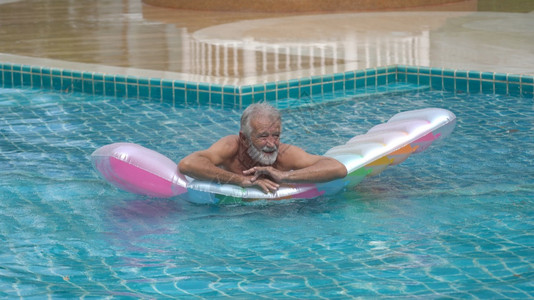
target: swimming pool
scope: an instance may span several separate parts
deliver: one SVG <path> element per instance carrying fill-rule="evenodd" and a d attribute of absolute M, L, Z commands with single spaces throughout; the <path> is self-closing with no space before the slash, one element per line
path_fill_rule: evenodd
<path fill-rule="evenodd" d="M 225 206 L 195 205 L 179 199 L 151 199 L 121 192 L 103 181 L 91 167 L 89 154 L 101 145 L 122 141 L 138 143 L 178 160 L 192 151 L 204 148 L 223 135 L 237 133 L 240 109 L 216 106 L 187 106 L 130 99 L 47 92 L 25 89 L 0 89 L 1 168 L 0 203 L 0 297 L 54 298 L 151 297 L 209 298 L 222 297 L 251 298 L 335 298 L 358 297 L 433 298 L 530 298 L 534 296 L 534 213 L 532 195 L 534 191 L 534 140 L 532 136 L 534 112 L 531 98 L 432 91 L 421 91 L 362 97 L 283 110 L 284 141 L 294 143 L 313 153 L 319 154 L 401 111 L 433 106 L 449 109 L 458 116 L 457 127 L 451 136 L 431 148 L 335 197 L 273 205 Z"/>

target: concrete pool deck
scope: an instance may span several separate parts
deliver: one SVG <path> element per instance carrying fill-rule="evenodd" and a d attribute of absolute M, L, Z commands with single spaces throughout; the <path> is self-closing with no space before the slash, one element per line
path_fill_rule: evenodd
<path fill-rule="evenodd" d="M 504 73 L 534 75 L 534 11 L 517 13 L 503 12 L 475 12 L 477 1 L 469 1 L 464 7 L 446 6 L 440 10 L 372 12 L 353 12 L 330 14 L 276 14 L 182 11 L 143 5 L 140 0 L 100 2 L 70 1 L 0 1 L 0 62 L 83 71 L 222 84 L 249 85 L 393 65 L 417 66 Z"/>

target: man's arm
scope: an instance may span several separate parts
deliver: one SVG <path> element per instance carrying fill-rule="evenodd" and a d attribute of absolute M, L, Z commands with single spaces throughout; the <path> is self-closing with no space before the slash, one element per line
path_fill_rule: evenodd
<path fill-rule="evenodd" d="M 241 179 L 239 175 L 223 169 L 218 166 L 223 164 L 225 160 L 235 155 L 237 148 L 234 136 L 229 136 L 222 138 L 207 149 L 195 152 L 187 156 L 180 161 L 178 165 L 178 168 L 181 173 L 200 180 L 204 180 L 215 181 L 219 183 L 225 183 L 240 184 Z"/>

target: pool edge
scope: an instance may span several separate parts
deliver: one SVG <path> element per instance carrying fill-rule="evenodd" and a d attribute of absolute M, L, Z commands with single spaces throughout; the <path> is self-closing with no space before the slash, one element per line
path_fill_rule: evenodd
<path fill-rule="evenodd" d="M 27 87 L 54 90 L 66 93 L 77 92 L 93 95 L 123 97 L 188 104 L 229 105 L 243 107 L 255 102 L 320 97 L 338 92 L 345 92 L 372 91 L 374 88 L 399 83 L 412 84 L 429 87 L 433 90 L 438 90 L 465 93 L 482 93 L 499 94 L 534 98 L 534 76 L 504 73 L 399 65 L 394 65 L 329 74 L 256 84 L 231 85 L 163 78 L 113 74 L 45 67 L 12 63 L 0 63 L 0 87 L 7 88 Z"/>

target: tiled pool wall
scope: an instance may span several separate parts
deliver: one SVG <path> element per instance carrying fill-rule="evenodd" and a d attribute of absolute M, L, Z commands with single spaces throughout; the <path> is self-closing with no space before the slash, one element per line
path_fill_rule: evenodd
<path fill-rule="evenodd" d="M 307 77 L 285 81 L 271 82 L 262 84 L 237 86 L 175 80 L 85 72 L 35 66 L 4 63 L 0 63 L 0 88 L 27 87 L 55 90 L 65 92 L 80 92 L 90 94 L 167 101 L 177 104 L 217 104 L 242 106 L 261 101 L 277 101 L 287 99 L 298 99 L 329 96 L 346 93 L 352 95 L 374 93 L 395 84 L 403 83 L 426 86 L 434 90 L 473 93 L 494 93 L 534 98 L 534 76 L 486 72 L 397 65 L 359 70 L 320 76 Z"/>

